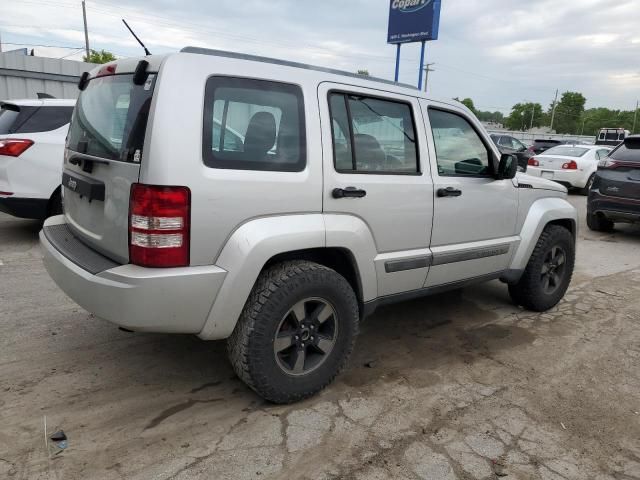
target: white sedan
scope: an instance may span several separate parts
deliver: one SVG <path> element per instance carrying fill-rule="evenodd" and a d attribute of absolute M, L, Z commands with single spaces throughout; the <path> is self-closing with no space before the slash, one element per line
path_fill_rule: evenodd
<path fill-rule="evenodd" d="M 553 180 L 569 188 L 580 188 L 585 195 L 593 183 L 599 160 L 607 157 L 612 148 L 604 146 L 588 145 L 559 145 L 529 159 L 528 163 L 527 174 Z"/>

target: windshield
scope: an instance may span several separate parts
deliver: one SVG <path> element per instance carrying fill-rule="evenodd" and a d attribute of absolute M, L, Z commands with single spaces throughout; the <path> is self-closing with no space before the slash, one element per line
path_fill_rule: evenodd
<path fill-rule="evenodd" d="M 72 119 L 67 146 L 70 150 L 103 158 L 132 162 L 139 162 L 142 149 L 153 88 L 154 75 L 149 75 L 149 80 L 143 85 L 134 85 L 132 74 L 101 77 L 92 79 L 79 97 Z"/>
<path fill-rule="evenodd" d="M 572 157 L 581 157 L 587 153 L 590 149 L 577 147 L 560 146 L 556 146 L 544 152 L 544 155 L 554 155 Z"/>

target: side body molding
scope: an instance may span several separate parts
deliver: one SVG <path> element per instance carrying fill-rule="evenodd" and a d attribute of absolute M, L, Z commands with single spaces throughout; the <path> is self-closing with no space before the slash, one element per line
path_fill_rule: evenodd
<path fill-rule="evenodd" d="M 231 335 L 248 297 L 262 268 L 271 257 L 280 253 L 311 248 L 320 248 L 325 246 L 325 228 L 322 214 L 303 214 L 258 218 L 241 225 L 229 238 L 215 263 L 219 267 L 228 272 L 224 282 L 218 293 L 204 326 L 198 337 L 209 340 L 226 338 Z"/>
<path fill-rule="evenodd" d="M 505 277 L 510 281 L 517 281 L 524 270 L 532 254 L 536 244 L 545 226 L 550 222 L 557 220 L 570 220 L 573 224 L 573 231 L 577 233 L 577 211 L 566 199 L 557 197 L 550 197 L 537 200 L 532 203 L 527 213 L 519 233 L 521 240 L 520 244 L 515 252 L 510 265 L 510 273 Z"/>

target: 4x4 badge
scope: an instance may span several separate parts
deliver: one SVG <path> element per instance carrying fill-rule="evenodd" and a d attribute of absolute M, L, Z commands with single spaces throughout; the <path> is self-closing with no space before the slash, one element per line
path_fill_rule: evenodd
<path fill-rule="evenodd" d="M 613 192 L 619 192 L 620 189 L 618 187 L 612 186 L 613 187 L 608 187 L 607 190 Z"/>

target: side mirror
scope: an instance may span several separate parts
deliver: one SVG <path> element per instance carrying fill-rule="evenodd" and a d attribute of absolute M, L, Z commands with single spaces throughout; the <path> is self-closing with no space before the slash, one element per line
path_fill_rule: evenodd
<path fill-rule="evenodd" d="M 509 154 L 502 154 L 500 160 L 496 177 L 499 180 L 510 179 L 514 178 L 517 172 L 518 164 L 517 157 L 513 155 Z"/>

